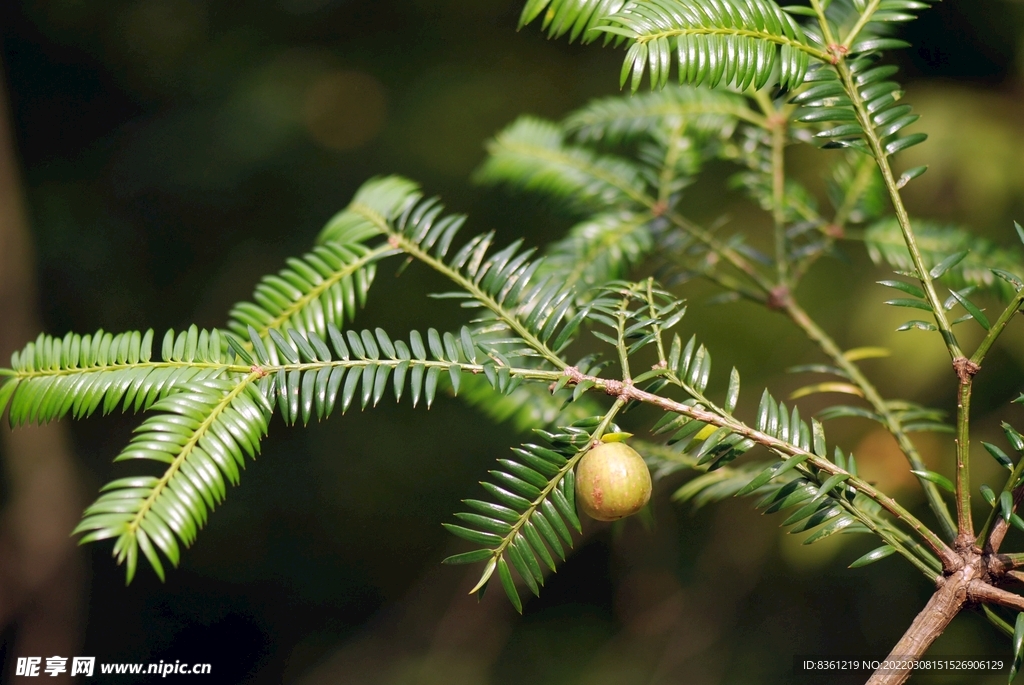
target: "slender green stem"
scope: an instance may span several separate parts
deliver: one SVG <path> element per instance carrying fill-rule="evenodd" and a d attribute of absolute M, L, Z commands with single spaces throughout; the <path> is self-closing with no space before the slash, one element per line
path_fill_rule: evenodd
<path fill-rule="evenodd" d="M 20 381 L 46 377 L 81 375 L 96 373 L 109 373 L 117 370 L 172 368 L 226 369 L 230 371 L 247 372 L 251 369 L 247 366 L 227 365 L 222 363 L 189 361 L 153 361 L 141 362 L 128 362 L 107 364 L 102 366 L 96 366 L 56 369 L 40 369 L 29 371 L 10 371 L 9 375 Z"/>
<path fill-rule="evenodd" d="M 925 263 L 912 228 L 909 216 L 904 204 L 885 150 L 880 139 L 847 64 L 841 61 L 835 66 L 851 99 L 859 123 L 865 134 L 866 139 L 882 175 L 899 224 L 919 280 L 923 287 L 928 302 L 932 309 L 934 318 L 951 357 L 954 361 L 965 357 L 959 346 L 946 315 L 942 300 L 938 296 L 933 279 Z"/>
<path fill-rule="evenodd" d="M 778 107 L 764 91 L 756 91 L 754 95 L 766 118 L 766 127 L 771 135 L 772 201 L 772 209 L 777 286 L 788 289 L 791 285 L 791 269 L 787 244 L 785 219 L 788 207 L 785 191 L 785 149 L 788 139 L 789 118 L 796 107 L 791 104 Z"/>
<path fill-rule="evenodd" d="M 685 128 L 685 119 L 680 118 L 672 128 L 666 143 L 665 157 L 658 179 L 658 202 L 662 205 L 666 205 L 670 197 L 672 184 L 676 177 L 676 168 L 679 162 L 680 154 L 682 149 L 681 142 Z"/>
<path fill-rule="evenodd" d="M 972 382 L 968 379 L 961 382 L 959 387 L 958 400 L 956 451 L 957 466 L 956 477 L 956 490 L 958 529 L 959 537 L 968 537 L 972 543 L 974 539 L 974 530 L 971 511 L 970 470 L 969 450 L 970 446 L 969 435 L 970 407 Z"/>
<path fill-rule="evenodd" d="M 747 276 L 753 282 L 766 292 L 770 292 L 773 287 L 772 281 L 762 274 L 744 257 L 734 249 L 724 244 L 708 231 L 675 212 L 671 212 L 666 216 L 671 222 L 707 246 L 715 253 Z"/>
<path fill-rule="evenodd" d="M 629 356 L 627 346 L 625 339 L 625 324 L 628 306 L 630 302 L 628 294 L 620 303 L 616 319 L 616 345 L 622 374 L 623 382 L 628 383 L 632 382 L 629 363 Z"/>
<path fill-rule="evenodd" d="M 661 326 L 657 321 L 659 321 L 653 293 L 654 281 L 653 277 L 649 277 L 646 281 L 646 295 L 651 319 L 655 321 L 652 325 L 652 329 L 655 334 L 659 362 L 659 366 L 663 367 L 667 367 L 667 357 L 665 352 Z"/>
<path fill-rule="evenodd" d="M 990 328 L 986 336 L 980 344 L 971 358 L 970 361 L 980 366 L 985 356 L 1013 317 L 1017 313 L 1024 302 L 1024 287 L 1013 298 Z"/>
<path fill-rule="evenodd" d="M 390 241 L 408 254 L 446 276 L 489 309 L 512 329 L 519 337 L 556 368 L 563 369 L 568 365 L 543 342 L 535 335 L 515 316 L 475 283 L 428 253 L 402 235 L 387 227 Z"/>
<path fill-rule="evenodd" d="M 800 305 L 794 297 L 790 297 L 786 305 L 785 310 L 791 320 L 804 331 L 809 338 L 817 343 L 822 349 L 862 391 L 866 400 L 870 403 L 877 414 L 882 417 L 885 428 L 893 435 L 914 471 L 925 471 L 927 468 L 916 447 L 903 429 L 901 422 L 875 388 L 856 364 L 848 360 L 836 343 L 828 335 L 807 313 Z M 936 484 L 919 477 L 918 478 L 930 507 L 937 519 L 944 535 L 951 540 L 956 536 L 956 526 Z"/>
<path fill-rule="evenodd" d="M 898 537 L 860 510 L 852 503 L 840 497 L 839 502 L 847 512 L 854 516 L 886 543 L 893 547 L 899 554 L 905 558 L 928 578 L 933 581 L 941 570 L 931 566 L 899 541 Z"/>
<path fill-rule="evenodd" d="M 811 6 L 817 15 L 819 25 L 822 31 L 822 36 L 827 46 L 836 45 L 836 38 L 832 32 L 831 26 L 827 19 L 824 9 L 821 4 L 820 0 L 811 0 Z M 833 61 L 833 55 L 827 53 L 822 59 L 826 61 Z"/>
<path fill-rule="evenodd" d="M 860 160 L 855 177 L 846 195 L 842 204 L 837 210 L 832 222 L 837 228 L 843 228 L 848 221 L 856 206 L 869 186 L 873 177 L 876 166 L 872 158 L 860 154 Z"/>
<path fill-rule="evenodd" d="M 447 370 L 452 366 L 452 361 L 442 360 L 397 359 L 351 359 L 262 365 L 254 367 L 236 364 L 219 364 L 203 362 L 167 362 L 124 364 L 116 367 L 121 370 L 144 368 L 190 368 L 217 369 L 229 374 L 248 374 L 254 372 L 265 375 L 281 371 L 308 371 L 326 368 L 363 368 L 367 366 L 388 366 L 394 368 L 404 363 L 421 366 L 427 368 L 436 367 Z M 17 377 L 19 381 L 63 375 L 102 373 L 111 372 L 111 367 L 58 370 L 50 369 L 26 372 L 18 372 Z M 564 375 L 562 370 L 541 369 L 524 367 L 507 367 L 510 374 L 529 380 L 549 382 L 560 379 Z M 484 372 L 484 364 L 456 362 L 464 372 L 476 374 Z M 500 361 L 496 359 L 498 367 L 503 366 Z"/>
<path fill-rule="evenodd" d="M 836 69 L 851 100 L 855 114 L 881 173 L 918 277 L 960 381 L 958 397 L 956 497 L 957 509 L 958 545 L 973 544 L 974 534 L 970 508 L 969 413 L 972 378 L 978 366 L 966 359 L 953 333 L 942 302 L 938 297 L 933 278 L 926 266 L 888 158 L 888 154 L 883 145 L 848 65 L 837 54 Z M 818 15 L 820 25 L 830 45 L 834 42 L 830 27 L 818 0 L 811 1 Z"/>
<path fill-rule="evenodd" d="M 885 149 L 875 129 L 870 115 L 846 63 L 840 60 L 835 67 L 852 102 L 855 113 L 873 155 L 880 170 L 919 280 L 924 290 L 938 328 L 957 371 L 960 382 L 958 397 L 956 499 L 957 506 L 958 544 L 974 543 L 974 533 L 970 507 L 969 416 L 972 378 L 977 369 L 976 365 L 971 369 L 953 333 L 942 303 L 938 296 L 933 279 L 923 259 Z M 829 26 L 822 13 L 818 13 L 823 30 Z M 817 0 L 811 1 L 820 9 Z"/>
<path fill-rule="evenodd" d="M 680 36 L 702 35 L 735 36 L 753 38 L 782 45 L 787 45 L 794 49 L 804 52 L 820 60 L 829 61 L 831 55 L 809 45 L 793 39 L 766 31 L 736 28 L 699 27 L 695 28 L 687 28 L 671 29 L 640 35 L 626 34 L 640 44 Z"/>
<path fill-rule="evenodd" d="M 881 3 L 881 0 L 872 0 L 861 14 L 858 20 L 848 33 L 842 42 L 842 46 L 847 50 L 852 46 L 853 42 L 867 24 L 870 22 Z"/>
<path fill-rule="evenodd" d="M 772 124 L 771 130 L 772 144 L 772 179 L 773 199 L 772 208 L 775 244 L 775 251 L 778 285 L 782 287 L 788 287 L 788 252 L 786 243 L 785 208 L 785 158 L 784 153 L 787 136 L 786 126 L 787 119 L 776 115 L 771 118 Z"/>

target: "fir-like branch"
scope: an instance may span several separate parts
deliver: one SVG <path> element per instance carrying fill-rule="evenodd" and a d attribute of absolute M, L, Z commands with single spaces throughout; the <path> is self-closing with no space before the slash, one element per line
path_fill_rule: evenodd
<path fill-rule="evenodd" d="M 794 88 L 802 82 L 811 58 L 828 61 L 832 56 L 808 43 L 800 26 L 771 0 L 725 0 L 709 3 L 692 0 L 640 0 L 626 5 L 621 11 L 611 16 L 600 30 L 633 41 L 624 62 L 621 79 L 623 85 L 630 79 L 633 92 L 638 89 L 644 75 L 648 70 L 652 87 L 663 87 L 667 82 L 674 51 L 677 56 L 680 81 L 697 85 L 706 82 L 711 89 L 720 84 L 735 84 L 741 92 L 751 86 L 759 90 L 767 84 L 777 64 L 780 87 Z"/>
<path fill-rule="evenodd" d="M 861 33 L 873 23 L 889 24 L 899 22 L 906 22 L 916 18 L 914 12 L 928 8 L 934 0 L 854 0 L 854 4 L 861 12 L 855 24 L 851 27 L 842 40 L 842 46 L 850 53 L 907 46 L 903 41 L 871 35 L 859 40 Z"/>
<path fill-rule="evenodd" d="M 107 411 L 121 404 L 154 410 L 117 460 L 143 459 L 167 465 L 161 476 L 134 476 L 109 483 L 76 530 L 85 542 L 117 537 L 114 553 L 119 563 L 126 563 L 128 581 L 134 577 L 140 550 L 161 579 L 165 571 L 157 549 L 176 567 L 180 559 L 180 544 L 190 546 L 212 509 L 226 497 L 226 483 L 237 484 L 246 456 L 255 457 L 275 406 L 287 424 L 325 418 L 337 406 L 346 411 L 358 397 L 363 407 L 378 403 L 390 385 L 399 400 L 407 389 L 415 406 L 422 396 L 430 406 L 443 378 L 457 394 L 462 374 L 480 374 L 498 393 L 511 394 L 524 380 L 549 384 L 562 378 L 561 371 L 511 366 L 497 343 L 478 339 L 466 328 L 457 335 L 429 330 L 425 338 L 414 331 L 407 342 L 392 339 L 382 330 L 343 333 L 328 323 L 329 344 L 314 331 L 271 330 L 265 338 L 250 326 L 248 346 L 238 339 L 196 329 L 165 335 L 161 363 L 150 360 L 151 333 L 85 336 L 70 335 L 60 340 L 45 335 L 17 353 L 0 389 L 0 413 L 8 403 L 14 422 L 45 421 L 71 410 L 83 416 L 102 405 Z"/>
<path fill-rule="evenodd" d="M 979 291 L 987 291 L 998 295 L 1005 300 L 1012 298 L 1020 288 L 1020 274 L 1024 274 L 1024 256 L 1019 249 L 998 246 L 991 241 L 972 234 L 963 228 L 926 221 L 918 221 L 913 228 L 925 268 L 931 271 L 952 255 L 961 255 L 961 259 L 944 270 L 939 282 L 950 289 L 959 291 L 969 287 Z M 865 231 L 863 238 L 870 257 L 877 264 L 886 264 L 897 270 L 913 271 L 915 266 L 906 245 L 898 222 L 891 218 L 872 223 Z"/>
<path fill-rule="evenodd" d="M 510 568 L 514 568 L 536 596 L 543 581 L 542 562 L 553 571 L 556 563 L 548 549 L 561 559 L 565 558 L 565 547 L 573 545 L 569 527 L 581 532 L 581 525 L 576 511 L 574 468 L 583 456 L 599 441 L 605 432 L 618 430 L 611 423 L 626 402 L 620 399 L 602 416 L 592 417 L 551 433 L 541 432 L 551 447 L 528 444 L 515 450 L 518 460 L 498 460 L 504 469 L 490 472 L 498 484 L 483 484 L 496 503 L 474 500 L 464 500 L 475 512 L 455 515 L 472 527 L 444 524 L 450 532 L 485 548 L 448 557 L 444 563 L 457 564 L 486 561 L 481 577 L 469 594 L 483 591 L 496 570 L 503 588 L 518 612 L 522 613 L 522 604 L 511 578 Z"/>
<path fill-rule="evenodd" d="M 584 43 L 591 42 L 602 35 L 592 30 L 610 15 L 620 10 L 628 0 L 527 0 L 520 17 L 519 29 L 532 22 L 538 17 L 543 15 L 541 27 L 552 38 L 568 34 L 570 43 L 578 38 Z"/>
<path fill-rule="evenodd" d="M 710 136 L 724 139 L 730 137 L 738 119 L 762 128 L 766 127 L 766 118 L 750 108 L 742 96 L 732 93 L 688 86 L 668 86 L 661 90 L 635 95 L 629 98 L 611 97 L 596 100 L 569 115 L 562 124 L 566 131 L 583 142 L 597 142 L 618 143 L 649 135 L 656 130 L 665 130 L 681 125 L 682 131 L 700 137 Z"/>

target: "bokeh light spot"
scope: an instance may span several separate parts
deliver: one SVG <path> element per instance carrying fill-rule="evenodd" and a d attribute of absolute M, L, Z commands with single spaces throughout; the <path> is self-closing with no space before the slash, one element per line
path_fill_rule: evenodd
<path fill-rule="evenodd" d="M 310 137 L 320 145 L 333 150 L 342 151 L 356 148 L 372 140 L 382 129 L 387 116 L 386 96 L 382 84 L 369 74 L 353 70 L 338 70 L 326 73 L 317 79 L 307 91 L 303 105 L 303 123 Z"/>

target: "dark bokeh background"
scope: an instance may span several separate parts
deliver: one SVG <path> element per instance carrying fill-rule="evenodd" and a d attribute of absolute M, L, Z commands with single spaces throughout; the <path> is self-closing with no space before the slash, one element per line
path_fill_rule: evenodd
<path fill-rule="evenodd" d="M 221 325 L 231 303 L 248 296 L 257 278 L 308 247 L 319 228 L 368 176 L 408 174 L 471 218 L 471 227 L 541 244 L 565 231 L 569 218 L 542 205 L 471 186 L 467 177 L 482 158 L 484 139 L 523 112 L 557 118 L 593 97 L 616 92 L 621 52 L 545 40 L 536 27 L 514 31 L 522 0 L 275 0 L 239 2 L 188 0 L 23 0 L 0 5 L 3 58 L 38 262 L 42 312 L 48 332 Z M 635 523 L 596 531 L 519 619 L 500 604 L 475 611 L 460 604 L 471 579 L 437 562 L 460 546 L 440 528 L 497 456 L 521 439 L 510 426 L 495 426 L 458 401 L 444 400 L 428 413 L 390 405 L 301 430 L 275 425 L 262 453 L 164 585 L 147 570 L 127 589 L 104 544 L 90 546 L 84 654 L 106 661 L 210 661 L 216 683 L 787 683 L 794 653 L 885 653 L 928 596 L 928 585 L 896 558 L 856 572 L 844 568 L 870 544 L 849 537 L 806 548 L 741 500 L 696 513 L 671 505 L 663 487 L 652 532 Z M 903 31 L 916 47 L 895 56 L 931 139 L 900 162 L 933 166 L 908 192 L 913 211 L 923 216 L 971 223 L 998 242 L 1012 240 L 1011 217 L 1024 220 L 1024 4 L 1005 0 L 946 0 Z M 893 359 L 867 363 L 886 393 L 952 408 L 943 350 L 930 338 L 891 334 L 898 321 L 880 305 L 878 277 L 854 243 L 849 264 L 827 264 L 808 276 L 807 304 L 846 345 L 884 344 L 897 351 Z M 797 384 L 780 370 L 818 356 L 783 320 L 742 305 L 703 307 L 707 288 L 695 287 L 686 330 L 698 330 L 716 354 L 716 369 L 739 365 L 748 391 L 767 383 L 781 393 Z M 358 325 L 393 330 L 456 326 L 460 312 L 422 297 L 441 283 L 416 267 L 396 279 L 385 264 Z M 107 417 L 73 425 L 84 494 L 131 468 L 110 465 L 134 425 L 132 417 Z M 996 435 L 999 418 L 1017 418 L 1004 405 L 1020 388 L 1024 335 L 1017 331 L 988 362 L 1003 367 L 978 391 L 978 433 Z M 833 429 L 881 482 L 920 504 L 886 437 L 854 421 Z M 721 183 L 729 170 L 715 167 L 687 201 L 686 212 L 704 220 L 725 212 L 757 231 L 764 221 Z M 935 648 L 958 654 L 1008 653 L 1009 643 L 977 616 L 964 615 Z M 945 440 L 925 437 L 920 446 L 938 468 L 951 456 Z M 794 159 L 820 165 L 820 158 L 795 151 Z"/>

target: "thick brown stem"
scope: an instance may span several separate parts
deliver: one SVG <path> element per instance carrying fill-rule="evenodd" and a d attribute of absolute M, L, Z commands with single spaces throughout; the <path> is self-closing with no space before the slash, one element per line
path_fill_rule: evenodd
<path fill-rule="evenodd" d="M 967 592 L 965 583 L 947 579 L 935 593 L 885 660 L 896 663 L 909 659 L 922 656 L 938 636 L 942 634 L 948 625 L 966 602 Z M 899 685 L 909 679 L 912 669 L 889 669 L 876 671 L 867 682 L 867 685 Z"/>
<path fill-rule="evenodd" d="M 932 643 L 941 635 L 952 620 L 969 600 L 969 587 L 973 589 L 977 586 L 992 587 L 978 579 L 983 575 L 984 570 L 981 555 L 968 553 L 963 568 L 942 580 L 937 590 L 890 653 L 885 661 L 892 663 L 908 662 L 923 656 Z M 912 667 L 903 669 L 878 669 L 867 682 L 867 685 L 900 685 L 908 679 L 912 672 Z"/>
<path fill-rule="evenodd" d="M 968 598 L 973 602 L 981 602 L 1003 606 L 1019 611 L 1024 611 L 1024 597 L 1016 594 L 996 587 L 980 580 L 973 580 L 968 587 Z"/>

